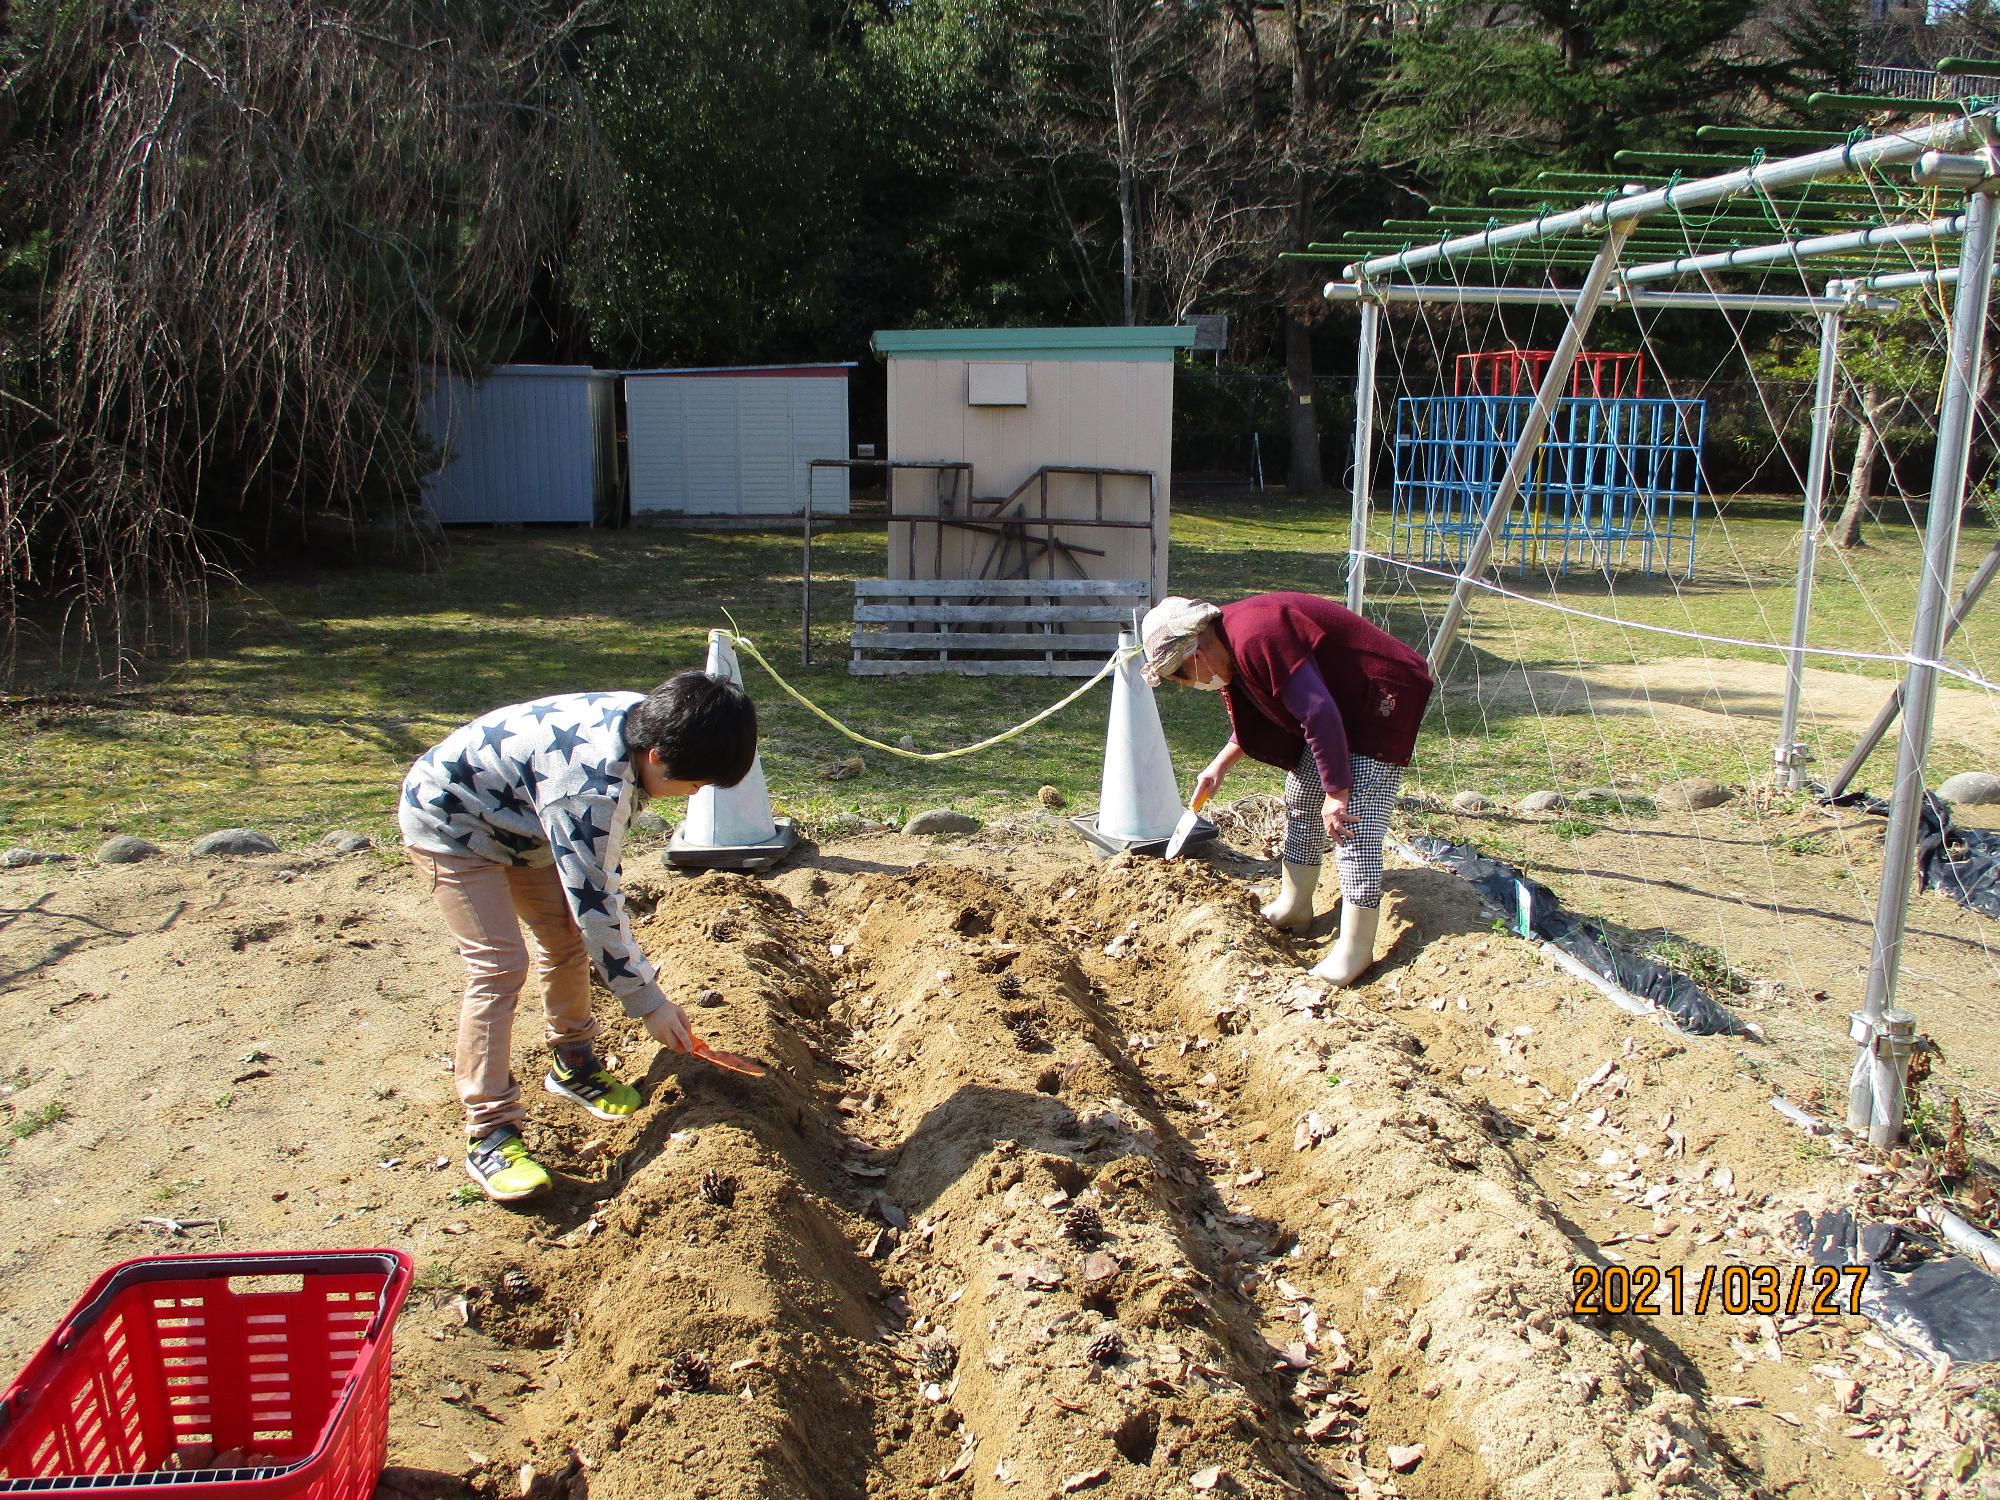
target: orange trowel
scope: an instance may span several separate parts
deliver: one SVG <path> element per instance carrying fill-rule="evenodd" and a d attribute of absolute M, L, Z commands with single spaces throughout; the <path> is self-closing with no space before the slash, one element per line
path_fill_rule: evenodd
<path fill-rule="evenodd" d="M 764 1065 L 752 1059 L 712 1047 L 706 1042 L 691 1035 L 690 1055 L 726 1070 L 757 1079 L 766 1076 L 767 1070 Z"/>
<path fill-rule="evenodd" d="M 1165 849 L 1164 856 L 1165 860 L 1173 860 L 1179 857 L 1189 839 L 1200 825 L 1200 811 L 1209 799 L 1208 788 L 1196 793 L 1188 809 L 1179 819 Z"/>

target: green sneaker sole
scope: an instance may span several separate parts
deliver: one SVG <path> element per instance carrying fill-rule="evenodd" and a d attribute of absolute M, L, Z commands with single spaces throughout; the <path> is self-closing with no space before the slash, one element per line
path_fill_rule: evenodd
<path fill-rule="evenodd" d="M 464 1164 L 468 1175 L 481 1189 L 491 1201 L 505 1203 L 521 1201 L 535 1197 L 547 1191 L 553 1185 L 545 1170 L 539 1181 L 531 1181 L 527 1186 L 510 1190 L 498 1188 L 493 1180 L 481 1175 L 468 1158 Z"/>
<path fill-rule="evenodd" d="M 638 1103 L 630 1110 L 619 1112 L 606 1109 L 602 1105 L 567 1087 L 551 1070 L 544 1075 L 543 1086 L 546 1092 L 567 1099 L 600 1120 L 613 1121 L 630 1120 L 637 1111 Z"/>

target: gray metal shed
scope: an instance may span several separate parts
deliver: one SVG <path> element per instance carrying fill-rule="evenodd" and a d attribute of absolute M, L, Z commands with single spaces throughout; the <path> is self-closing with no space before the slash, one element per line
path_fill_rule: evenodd
<path fill-rule="evenodd" d="M 444 455 L 443 467 L 423 480 L 423 495 L 430 510 L 442 523 L 615 522 L 621 512 L 615 420 L 616 374 L 582 366 L 508 365 L 495 367 L 476 383 L 445 376 L 434 383 L 419 412 L 424 428 Z"/>
<path fill-rule="evenodd" d="M 626 371 L 625 395 L 632 515 L 803 515 L 810 460 L 848 457 L 848 375 L 853 363 Z M 844 515 L 850 506 L 846 470 L 821 470 L 811 476 L 814 513 Z"/>

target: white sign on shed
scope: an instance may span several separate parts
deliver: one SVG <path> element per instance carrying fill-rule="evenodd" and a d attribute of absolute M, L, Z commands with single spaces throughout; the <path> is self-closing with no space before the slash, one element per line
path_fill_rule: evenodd
<path fill-rule="evenodd" d="M 848 441 L 847 379 L 851 364 L 660 370 L 626 374 L 627 440 L 632 514 L 791 516 L 804 514 L 810 460 L 846 458 Z M 828 468 L 812 475 L 813 508 L 816 514 L 846 514 L 849 500 L 847 471 Z"/>

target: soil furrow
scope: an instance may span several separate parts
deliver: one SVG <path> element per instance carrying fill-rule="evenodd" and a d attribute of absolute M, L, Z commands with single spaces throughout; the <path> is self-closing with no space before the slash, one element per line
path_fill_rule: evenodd
<path fill-rule="evenodd" d="M 932 867 L 900 879 L 870 879 L 841 894 L 833 909 L 838 944 L 854 959 L 853 988 L 839 1009 L 851 1026 L 849 1108 L 889 1166 L 883 1214 L 899 1227 L 889 1261 L 913 1312 L 906 1345 L 914 1362 L 933 1361 L 928 1396 L 963 1419 L 963 1450 L 943 1472 L 968 1474 L 975 1493 L 1054 1494 L 1069 1486 L 1131 1496 L 1154 1495 L 1209 1467 L 1229 1467 L 1240 1491 L 1273 1495 L 1328 1490 L 1283 1444 L 1272 1355 L 1240 1302 L 1217 1288 L 1229 1249 L 1204 1223 L 1192 1152 L 1128 1058 L 1083 973 L 1014 889 L 972 872 Z"/>

